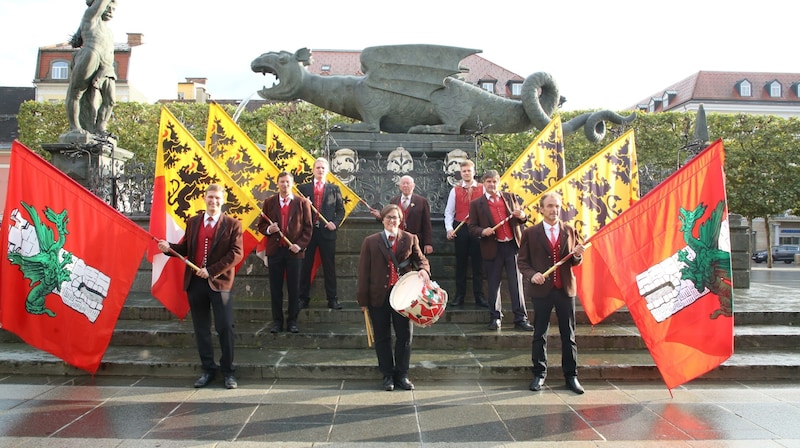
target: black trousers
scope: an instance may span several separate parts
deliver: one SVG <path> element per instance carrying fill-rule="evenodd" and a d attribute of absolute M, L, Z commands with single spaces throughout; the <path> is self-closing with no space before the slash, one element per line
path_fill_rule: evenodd
<path fill-rule="evenodd" d="M 534 376 L 546 376 L 547 370 L 547 357 L 546 344 L 551 312 L 555 308 L 560 334 L 562 349 L 562 369 L 565 377 L 577 376 L 577 347 L 575 339 L 575 297 L 570 297 L 561 289 L 552 289 L 546 297 L 536 297 L 532 299 L 534 314 L 534 331 L 532 343 L 532 365 Z"/>
<path fill-rule="evenodd" d="M 315 227 L 304 258 L 303 262 L 299 296 L 301 300 L 308 301 L 310 297 L 311 281 L 311 274 L 317 249 L 319 249 L 322 269 L 324 273 L 324 285 L 327 301 L 338 300 L 337 291 L 337 279 L 335 265 L 336 239 L 327 239 L 323 237 L 323 232 L 320 228 Z"/>
<path fill-rule="evenodd" d="M 214 291 L 209 285 L 207 280 L 192 276 L 187 293 L 197 347 L 203 371 L 214 375 L 219 368 L 225 376 L 234 374 L 235 369 L 233 365 L 234 351 L 234 312 L 232 296 L 230 291 Z M 211 328 L 211 315 L 213 311 L 214 324 L 219 340 L 221 353 L 219 367 L 215 364 Z"/>
<path fill-rule="evenodd" d="M 283 295 L 284 275 L 286 280 L 288 296 L 288 322 L 292 323 L 296 323 L 300 311 L 299 294 L 300 277 L 303 259 L 297 258 L 290 252 L 288 247 L 279 247 L 276 253 L 272 256 L 268 257 L 271 304 L 273 321 L 278 322 L 282 325 L 284 323 L 283 302 Z"/>
<path fill-rule="evenodd" d="M 380 371 L 383 376 L 407 376 L 409 371 L 413 330 L 412 323 L 408 318 L 397 313 L 389 304 L 388 294 L 383 305 L 379 307 L 368 306 L 374 334 L 374 343 Z M 395 337 L 394 354 L 391 345 L 392 336 L 390 331 L 394 327 Z"/>
<path fill-rule="evenodd" d="M 497 251 L 495 259 L 483 261 L 487 274 L 487 288 L 490 319 L 502 319 L 502 306 L 500 294 L 501 277 L 504 269 L 508 282 L 510 300 L 515 323 L 527 320 L 527 312 L 521 292 L 521 278 L 517 266 L 517 255 L 518 251 L 516 243 L 513 241 L 497 243 Z"/>
<path fill-rule="evenodd" d="M 455 270 L 456 292 L 456 298 L 462 298 L 466 296 L 467 284 L 467 271 L 470 264 L 472 269 L 472 284 L 473 296 L 476 300 L 484 298 L 483 289 L 483 271 L 482 266 L 483 262 L 480 251 L 480 240 L 469 234 L 468 225 L 464 224 L 458 231 L 454 240 L 456 261 Z M 460 222 L 454 222 L 454 226 L 458 226 Z"/>

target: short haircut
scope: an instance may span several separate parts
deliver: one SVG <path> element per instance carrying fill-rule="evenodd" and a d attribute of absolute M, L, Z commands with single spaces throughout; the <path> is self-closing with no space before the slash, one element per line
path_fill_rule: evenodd
<path fill-rule="evenodd" d="M 223 185 L 217 184 L 209 184 L 206 189 L 205 192 L 206 194 L 210 192 L 221 192 L 223 201 L 225 201 L 227 196 L 227 192 Z"/>
<path fill-rule="evenodd" d="M 381 211 L 380 214 L 382 220 L 391 212 L 395 210 L 398 212 L 401 222 L 403 218 L 403 213 L 401 208 L 396 204 L 391 204 L 384 206 Z"/>
<path fill-rule="evenodd" d="M 539 200 L 539 206 L 543 208 L 544 202 L 547 198 L 553 197 L 557 199 L 561 202 L 563 203 L 563 199 L 561 195 L 554 191 L 543 193 Z"/>
<path fill-rule="evenodd" d="M 294 176 L 289 172 L 283 171 L 279 173 L 278 178 L 279 179 L 285 177 L 289 177 L 290 180 L 294 181 Z"/>
<path fill-rule="evenodd" d="M 470 167 L 474 168 L 475 165 L 473 161 L 468 159 L 461 161 L 460 166 L 461 168 L 466 167 Z"/>
<path fill-rule="evenodd" d="M 484 181 L 490 178 L 499 178 L 500 176 L 497 170 L 487 170 L 484 174 L 482 178 L 483 182 Z"/>
<path fill-rule="evenodd" d="M 313 165 L 315 165 L 318 163 L 323 163 L 326 168 L 326 172 L 330 170 L 330 165 L 328 160 L 327 159 L 323 157 L 320 157 L 315 160 Z"/>

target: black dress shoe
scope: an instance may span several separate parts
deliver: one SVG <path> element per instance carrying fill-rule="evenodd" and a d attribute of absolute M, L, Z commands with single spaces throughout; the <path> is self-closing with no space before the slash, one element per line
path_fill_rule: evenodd
<path fill-rule="evenodd" d="M 196 388 L 201 388 L 207 386 L 214 378 L 214 374 L 210 373 L 204 373 L 195 381 L 194 386 Z"/>
<path fill-rule="evenodd" d="M 236 380 L 235 376 L 231 375 L 229 375 L 225 377 L 225 385 L 226 389 L 236 389 L 238 386 L 237 380 Z"/>
<path fill-rule="evenodd" d="M 534 330 L 534 327 L 526 320 L 522 320 L 524 321 L 516 322 L 514 326 L 516 328 L 515 329 L 529 332 Z"/>
<path fill-rule="evenodd" d="M 395 385 L 400 388 L 406 390 L 414 390 L 414 385 L 410 381 L 407 376 L 403 376 L 395 380 Z"/>
<path fill-rule="evenodd" d="M 451 303 L 452 306 L 462 306 L 464 303 L 464 296 L 456 296 L 452 302 Z"/>
<path fill-rule="evenodd" d="M 476 306 L 481 307 L 488 307 L 488 304 L 486 300 L 482 297 L 479 297 L 475 299 L 475 302 Z"/>
<path fill-rule="evenodd" d="M 575 376 L 565 377 L 566 387 L 577 394 L 583 394 L 585 391 Z"/>
<path fill-rule="evenodd" d="M 384 376 L 383 381 L 383 386 L 384 390 L 389 391 L 393 391 L 395 387 L 393 377 L 391 376 Z"/>
<path fill-rule="evenodd" d="M 274 321 L 270 324 L 269 329 L 270 333 L 279 333 L 283 331 L 283 326 L 281 322 Z"/>
<path fill-rule="evenodd" d="M 328 308 L 336 310 L 340 310 L 342 309 L 342 305 L 339 303 L 337 299 L 332 299 L 334 300 L 328 300 Z"/>
<path fill-rule="evenodd" d="M 494 319 L 492 320 L 491 320 L 488 326 L 488 329 L 491 330 L 497 330 L 501 328 L 501 320 L 499 319 Z"/>
<path fill-rule="evenodd" d="M 532 391 L 540 391 L 544 385 L 545 379 L 544 377 L 536 376 L 532 381 L 530 384 L 529 389 Z"/>
<path fill-rule="evenodd" d="M 299 329 L 296 323 L 292 322 L 289 322 L 287 326 L 287 331 L 291 332 L 292 333 L 299 333 Z"/>

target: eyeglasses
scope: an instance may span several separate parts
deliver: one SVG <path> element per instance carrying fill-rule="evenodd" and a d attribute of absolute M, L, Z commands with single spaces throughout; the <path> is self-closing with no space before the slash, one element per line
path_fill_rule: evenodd
<path fill-rule="evenodd" d="M 401 218 L 398 216 L 394 215 L 392 216 L 387 216 L 383 219 L 392 220 L 398 220 Z"/>

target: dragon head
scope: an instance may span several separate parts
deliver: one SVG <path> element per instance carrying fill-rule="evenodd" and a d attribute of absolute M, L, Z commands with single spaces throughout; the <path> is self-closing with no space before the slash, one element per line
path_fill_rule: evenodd
<path fill-rule="evenodd" d="M 264 53 L 252 61 L 251 66 L 252 71 L 265 75 L 270 74 L 275 77 L 275 83 L 270 87 L 264 86 L 258 93 L 262 98 L 270 100 L 292 100 L 297 98 L 296 94 L 302 86 L 302 79 L 306 72 L 304 67 L 311 64 L 311 51 L 307 48 L 302 48 L 293 54 L 286 51 Z"/>

